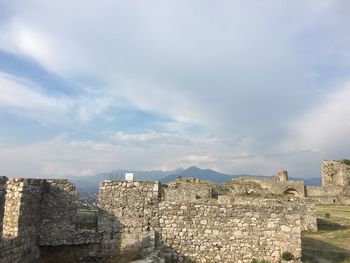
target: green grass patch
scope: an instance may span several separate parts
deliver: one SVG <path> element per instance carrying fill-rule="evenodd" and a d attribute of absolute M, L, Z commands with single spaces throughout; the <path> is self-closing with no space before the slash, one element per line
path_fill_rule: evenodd
<path fill-rule="evenodd" d="M 97 228 L 98 220 L 98 211 L 97 209 L 89 208 L 81 208 L 77 210 L 77 213 L 76 228 L 79 229 L 95 230 Z"/>
<path fill-rule="evenodd" d="M 308 262 L 312 263 L 317 262 L 328 262 L 326 260 L 331 263 L 350 263 L 350 206 L 320 205 L 316 207 L 316 212 L 318 219 L 318 224 L 319 232 L 309 232 L 303 233 L 302 240 L 303 262 Z M 330 219 L 325 217 L 326 213 L 330 215 Z"/>

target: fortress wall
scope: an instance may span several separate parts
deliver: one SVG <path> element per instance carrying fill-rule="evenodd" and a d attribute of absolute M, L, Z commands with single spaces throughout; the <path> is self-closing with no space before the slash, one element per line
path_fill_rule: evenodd
<path fill-rule="evenodd" d="M 163 202 L 159 204 L 159 218 L 160 234 L 165 253 L 170 253 L 177 262 L 183 262 L 184 260 L 196 262 L 251 262 L 252 258 L 269 260 L 272 262 L 280 262 L 281 258 L 281 254 L 285 251 L 291 251 L 298 259 L 301 255 L 301 220 L 300 215 L 293 207 L 278 206 L 272 205 L 268 206 L 246 205 L 213 205 Z"/>
<path fill-rule="evenodd" d="M 301 216 L 301 221 L 302 231 L 309 231 L 316 232 L 318 229 L 317 224 L 317 220 L 315 203 L 313 202 L 297 202 L 294 207 L 298 212 Z"/>
<path fill-rule="evenodd" d="M 247 178 L 242 177 L 241 180 L 254 182 L 255 183 L 259 185 L 262 189 L 266 189 L 272 193 L 280 195 L 284 194 L 288 189 L 293 189 L 297 191 L 297 196 L 299 197 L 303 197 L 305 196 L 304 181 L 300 180 L 288 181 L 279 181 L 268 178 L 269 179 L 261 178 Z"/>
<path fill-rule="evenodd" d="M 345 164 L 341 161 L 323 161 L 322 164 L 322 185 L 325 186 L 340 186 L 344 187 L 350 185 L 350 165 Z"/>
<path fill-rule="evenodd" d="M 61 180 L 45 180 L 43 195 L 41 206 L 42 213 L 41 218 L 42 222 L 40 227 L 39 240 L 39 246 L 49 246 L 72 245 L 95 243 L 97 242 L 97 235 L 96 231 L 78 230 L 76 228 L 78 192 L 76 192 L 75 185 L 67 180 L 59 179 Z"/>
<path fill-rule="evenodd" d="M 249 205 L 262 206 L 271 205 L 275 205 L 277 206 L 284 205 L 287 207 L 292 207 L 293 211 L 297 211 L 301 217 L 301 225 L 302 231 L 317 231 L 317 221 L 315 203 L 313 202 L 307 201 L 304 199 L 299 199 L 292 201 L 288 201 L 284 199 L 268 198 L 261 197 L 255 198 L 257 197 L 241 196 L 233 196 L 223 195 L 218 197 L 219 204 Z"/>
<path fill-rule="evenodd" d="M 5 201 L 6 187 L 6 183 L 8 179 L 7 177 L 0 177 L 0 241 L 1 243 L 3 228 L 3 221 L 4 215 Z"/>
<path fill-rule="evenodd" d="M 343 191 L 343 187 L 339 186 L 306 186 L 306 196 L 311 197 L 330 197 L 339 195 Z"/>
<path fill-rule="evenodd" d="M 202 202 L 204 199 L 212 197 L 212 186 L 198 180 L 193 182 L 186 182 L 186 178 L 182 180 L 184 181 L 178 180 L 176 182 L 168 184 L 168 187 L 164 187 L 162 199 L 166 201 L 173 202 Z"/>
<path fill-rule="evenodd" d="M 105 181 L 100 184 L 99 195 L 99 207 L 104 213 L 102 219 L 99 223 L 99 228 L 103 229 L 104 234 L 102 242 L 102 247 L 111 248 L 118 253 L 122 253 L 128 250 L 146 249 L 153 250 L 155 246 L 155 240 L 156 236 L 155 232 L 158 225 L 158 204 L 160 197 L 160 186 L 158 182 L 144 182 L 122 181 Z"/>
<path fill-rule="evenodd" d="M 266 181 L 264 181 L 264 182 L 267 188 L 273 193 L 278 194 L 282 194 L 289 189 L 295 189 L 298 193 L 298 197 L 304 197 L 305 195 L 304 182 L 302 181 L 278 181 L 270 180 L 270 182 Z"/>
<path fill-rule="evenodd" d="M 37 262 L 39 255 L 39 248 L 37 245 L 37 238 L 38 226 L 40 223 L 40 206 L 43 184 L 43 180 L 35 179 L 25 179 L 9 179 L 7 183 L 7 188 L 5 202 L 5 212 L 3 222 L 3 239 L 0 244 L 0 262 L 5 263 Z"/>

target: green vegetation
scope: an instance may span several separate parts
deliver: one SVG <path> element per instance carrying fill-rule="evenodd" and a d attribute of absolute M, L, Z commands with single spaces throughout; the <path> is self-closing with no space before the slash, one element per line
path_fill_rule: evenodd
<path fill-rule="evenodd" d="M 270 261 L 264 260 L 260 260 L 254 259 L 250 262 L 253 263 L 272 263 Z"/>
<path fill-rule="evenodd" d="M 294 256 L 291 252 L 287 251 L 286 251 L 282 253 L 282 259 L 288 261 L 294 260 Z"/>
<path fill-rule="evenodd" d="M 315 263 L 319 262 L 340 263 L 350 263 L 350 206 L 319 205 L 317 208 L 318 225 L 319 231 L 314 233 L 308 232 L 304 233 L 302 239 L 303 262 Z M 330 216 L 330 218 L 326 218 L 327 212 Z"/>
<path fill-rule="evenodd" d="M 342 163 L 348 165 L 350 165 L 350 160 L 348 159 L 344 159 L 340 161 Z"/>
<path fill-rule="evenodd" d="M 94 208 L 79 208 L 77 211 L 77 215 L 76 228 L 79 229 L 90 229 L 92 230 L 97 228 L 98 216 L 98 210 Z"/>

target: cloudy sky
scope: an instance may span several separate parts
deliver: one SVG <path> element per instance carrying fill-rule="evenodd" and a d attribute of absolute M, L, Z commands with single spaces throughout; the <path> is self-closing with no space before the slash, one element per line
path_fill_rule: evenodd
<path fill-rule="evenodd" d="M 0 0 L 0 176 L 53 177 L 73 174 L 84 176 L 120 168 L 129 169 L 162 169 L 166 170 L 194 165 L 233 174 L 245 173 L 271 175 L 280 169 L 287 169 L 291 176 L 304 178 L 320 176 L 320 164 L 323 159 L 350 158 L 350 2 L 345 0 L 255 1 L 232 1 L 180 0 L 172 1 L 102 0 L 48 1 L 44 0 L 10 1 Z"/>

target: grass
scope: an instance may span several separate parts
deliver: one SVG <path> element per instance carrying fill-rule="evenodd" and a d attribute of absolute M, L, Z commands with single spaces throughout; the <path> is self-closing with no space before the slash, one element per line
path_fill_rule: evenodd
<path fill-rule="evenodd" d="M 302 238 L 303 262 L 315 263 L 319 262 L 340 263 L 350 263 L 350 206 L 320 205 L 316 207 L 319 231 L 314 233 L 308 232 L 304 233 Z M 325 217 L 326 212 L 330 214 L 330 218 Z"/>
<path fill-rule="evenodd" d="M 77 211 L 77 217 L 76 228 L 79 229 L 88 229 L 93 230 L 97 228 L 98 215 L 98 211 L 97 209 L 89 208 L 79 208 Z"/>

